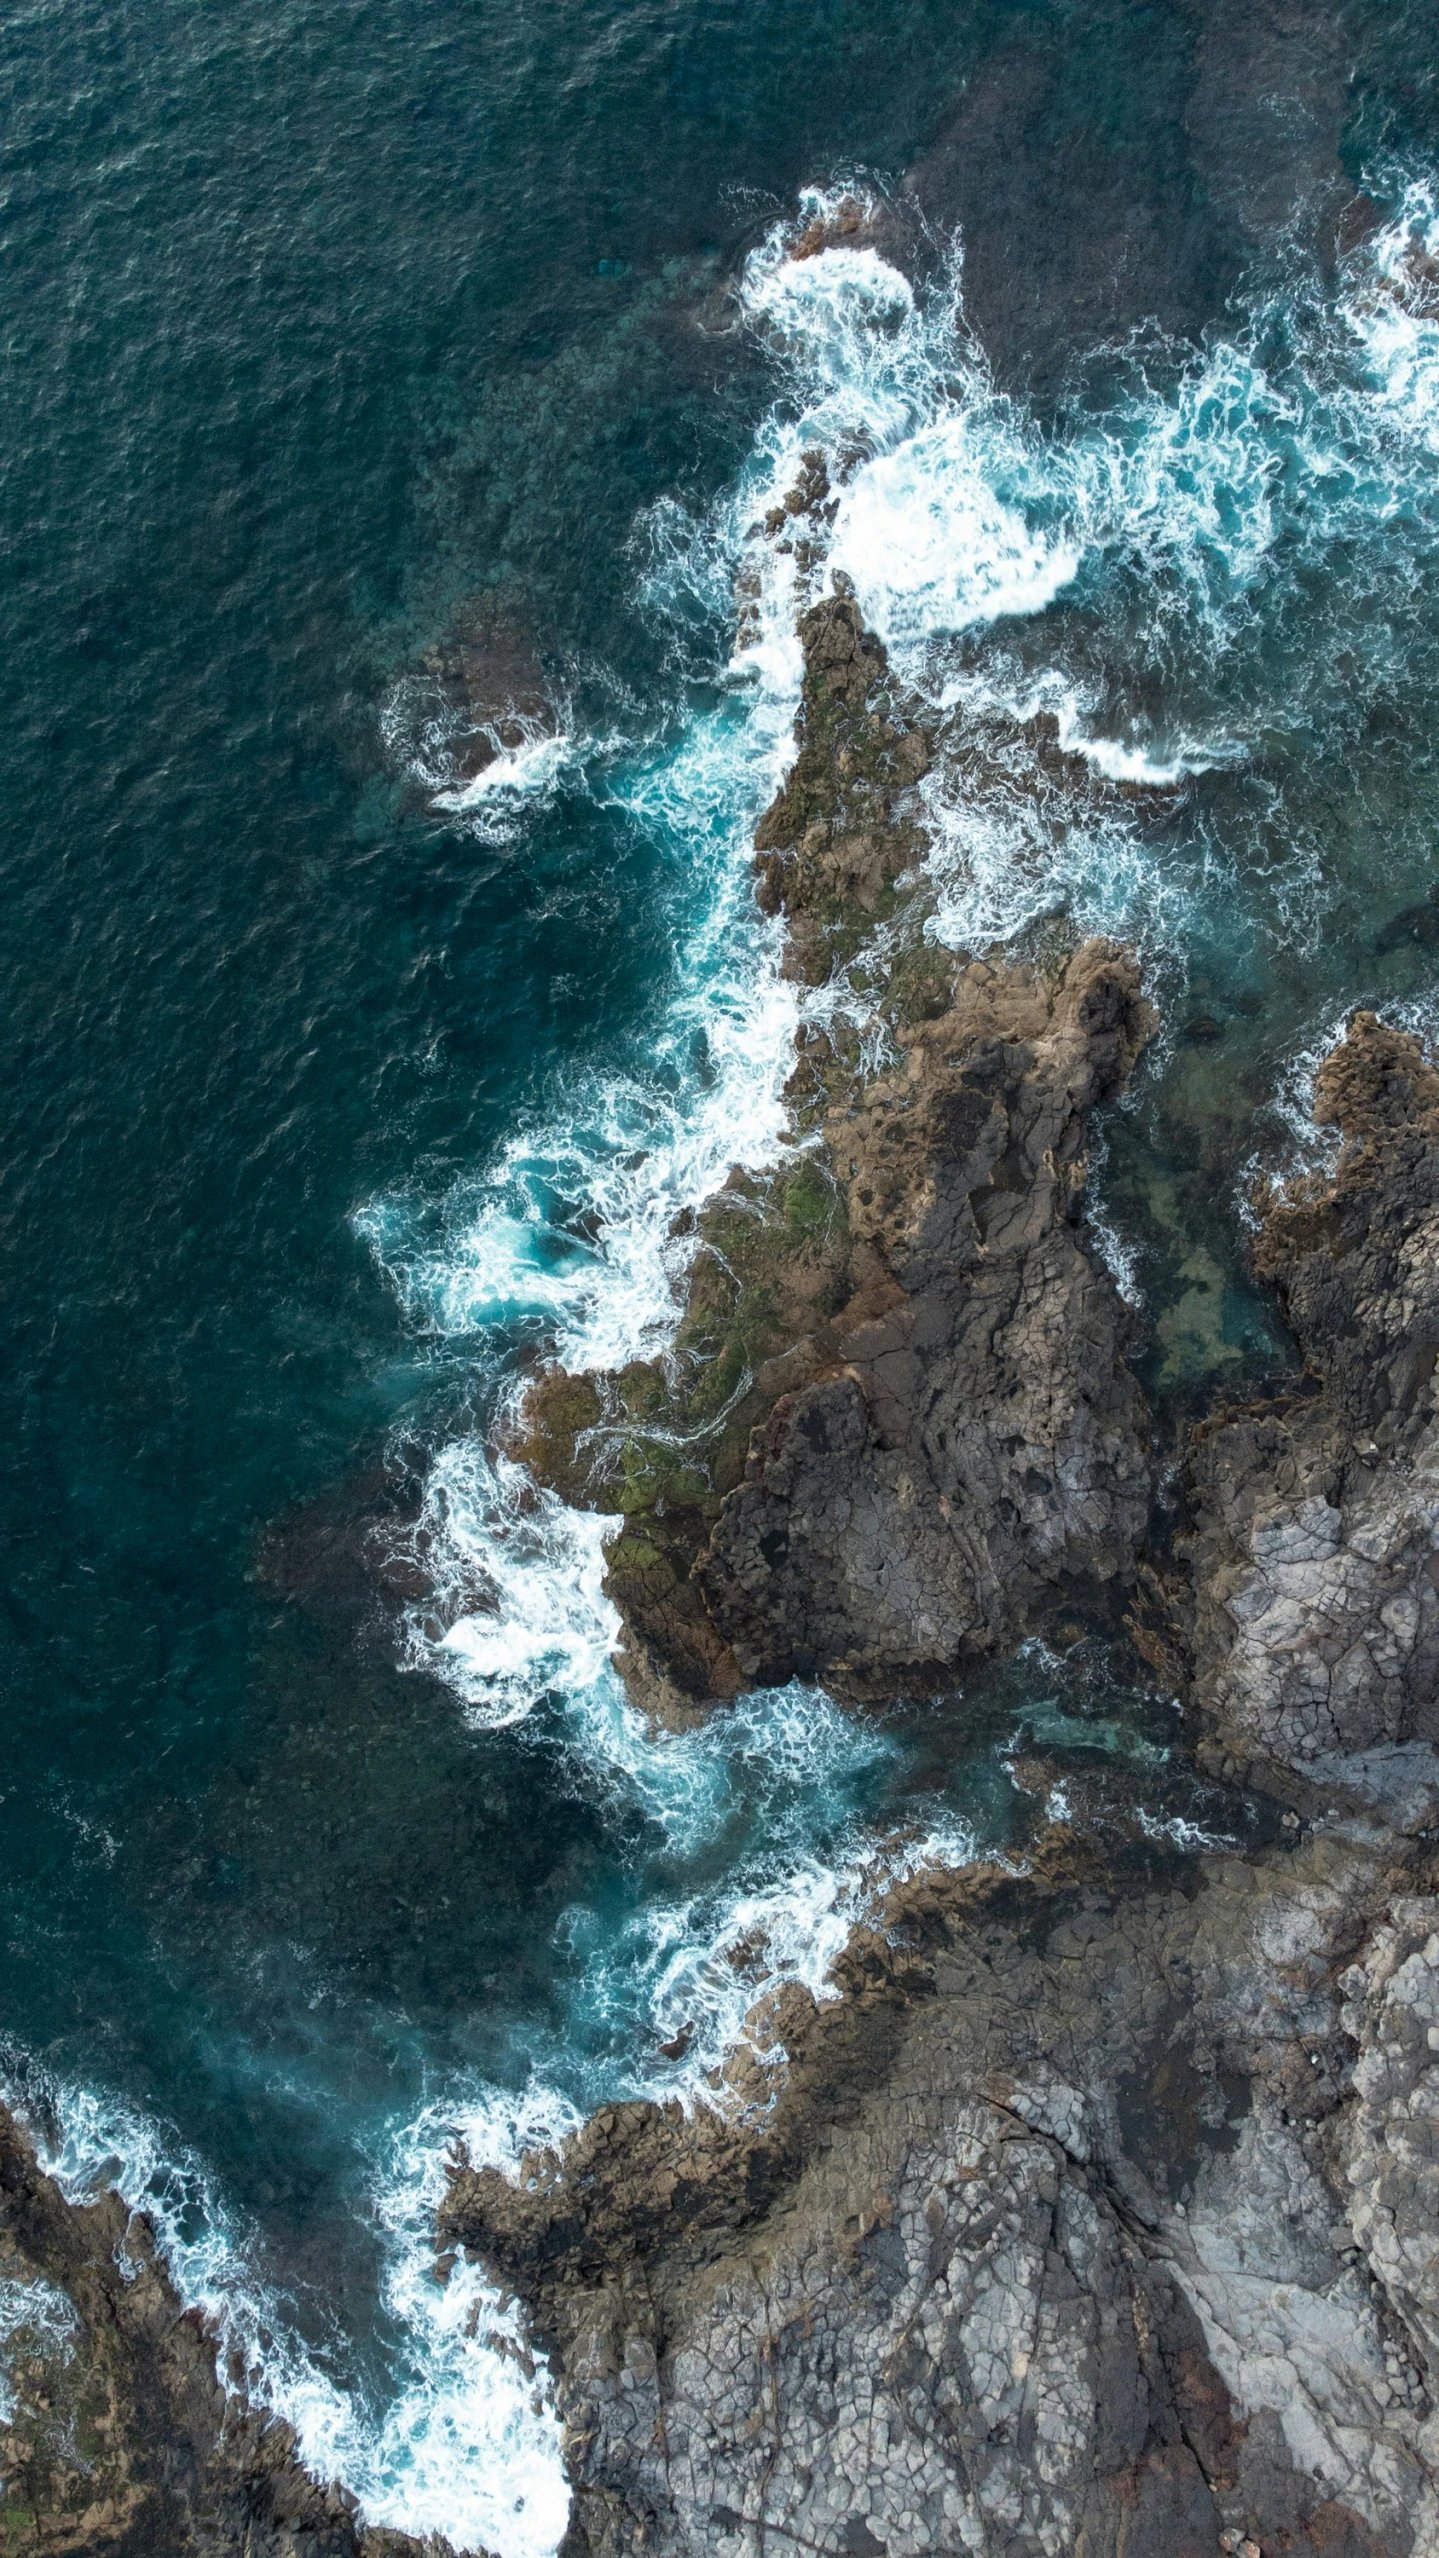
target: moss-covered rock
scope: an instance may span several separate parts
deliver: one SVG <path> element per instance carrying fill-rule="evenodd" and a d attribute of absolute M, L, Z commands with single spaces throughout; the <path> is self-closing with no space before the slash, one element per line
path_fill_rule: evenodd
<path fill-rule="evenodd" d="M 672 1721 L 683 1714 L 683 1698 L 731 1694 L 744 1682 L 691 1580 L 692 1567 L 709 1542 L 725 1497 L 742 1478 L 752 1430 L 774 1400 L 774 1368 L 830 1319 L 850 1292 L 848 1204 L 823 1152 L 815 1148 L 762 1175 L 738 1167 L 700 1213 L 686 1305 L 669 1353 L 591 1378 L 552 1367 L 533 1380 L 509 1445 L 540 1481 L 570 1503 L 614 1514 L 621 1523 L 608 1550 L 607 1589 L 626 1621 L 626 1672 L 649 1706 Z"/>
<path fill-rule="evenodd" d="M 871 935 L 896 912 L 896 884 L 923 852 L 922 838 L 900 803 L 928 768 L 930 748 L 925 733 L 896 701 L 885 649 L 864 627 L 851 592 L 841 590 L 817 603 L 800 621 L 806 672 L 797 727 L 798 752 L 786 782 L 755 833 L 759 902 L 766 913 L 784 912 L 791 926 L 788 972 L 805 982 L 818 983 L 853 962 Z"/>

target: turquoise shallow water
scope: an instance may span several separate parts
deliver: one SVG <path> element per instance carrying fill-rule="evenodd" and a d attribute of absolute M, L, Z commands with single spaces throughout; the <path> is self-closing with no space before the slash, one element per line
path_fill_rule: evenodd
<path fill-rule="evenodd" d="M 953 938 L 1020 928 L 1057 909 L 1141 934 L 1174 1031 L 1110 1133 L 1099 1198 L 1143 1312 L 1146 1373 L 1174 1401 L 1284 1356 L 1242 1277 L 1237 1190 L 1247 1154 L 1294 1144 L 1306 1053 L 1361 995 L 1427 1014 L 1439 967 L 1427 904 L 1438 810 L 1430 713 L 1439 629 L 1435 315 L 1400 273 L 1439 143 L 1427 11 L 1316 10 L 1300 35 L 1254 10 L 898 6 L 867 9 L 328 8 L 19 12 L 5 48 L 3 606 L 10 719 L 4 842 L 4 1732 L 0 1779 L 0 2021 L 12 2080 L 67 2133 L 76 2176 L 108 2159 L 162 2204 L 191 2289 L 236 2304 L 247 2351 L 376 2510 L 539 2553 L 558 2512 L 552 2436 L 421 2284 L 425 2209 L 450 2120 L 500 2127 L 507 2089 L 544 2111 L 648 2070 L 667 2027 L 718 2048 L 744 1975 L 705 1954 L 755 1928 L 818 1980 L 871 1830 L 1002 1838 L 1020 1810 L 1001 1763 L 1023 1717 L 1141 1757 L 1166 1812 L 1167 1708 L 1122 1691 L 1107 1656 L 1022 1664 L 951 1711 L 854 1728 L 815 1698 L 777 1698 L 657 1763 L 605 1681 L 593 1555 L 487 1475 L 482 1429 L 519 1345 L 556 1336 L 595 1359 L 662 1324 L 671 1212 L 770 1123 L 789 1019 L 744 899 L 742 847 L 793 709 L 784 577 L 765 587 L 766 649 L 730 678 L 734 584 L 757 501 L 803 440 L 869 439 L 834 538 L 872 616 L 946 719 L 1046 704 L 1090 750 L 1088 784 L 1038 804 L 1026 760 L 933 799 Z M 462 628 L 496 632 L 571 744 L 477 799 L 435 806 L 432 653 Z M 803 186 L 864 169 L 895 193 L 871 267 L 811 261 L 799 299 L 764 242 Z M 1332 256 L 1343 204 L 1367 181 L 1390 228 L 1374 243 Z"/>

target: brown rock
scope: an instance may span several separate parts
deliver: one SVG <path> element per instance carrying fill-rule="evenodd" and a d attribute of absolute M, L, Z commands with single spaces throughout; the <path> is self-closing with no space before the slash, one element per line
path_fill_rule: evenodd
<path fill-rule="evenodd" d="M 1148 1516 L 1149 1476 L 1143 1400 L 1122 1359 L 1126 1317 L 1111 1281 L 1086 1250 L 1079 1222 L 1087 1113 L 1120 1086 L 1151 1027 L 1132 961 L 1111 944 L 1087 943 L 1056 979 L 1027 968 L 974 965 L 960 977 L 950 1011 L 906 1035 L 906 1063 L 826 1127 L 866 1288 L 821 1336 L 816 1379 L 781 1397 L 752 1442 L 744 1483 L 728 1497 L 696 1573 L 710 1612 L 748 1679 L 816 1676 L 840 1694 L 877 1695 L 946 1678 L 962 1658 L 1016 1641 L 1067 1580 L 1108 1582 L 1130 1570 Z"/>
<path fill-rule="evenodd" d="M 531 1393 L 516 1445 L 546 1483 L 625 1518 L 610 1552 L 608 1587 L 625 1620 L 618 1664 L 646 1712 L 674 1723 L 750 1684 L 814 1675 L 841 1695 L 868 1699 L 947 1680 L 963 1659 L 1017 1642 L 1072 1584 L 1123 1583 L 1132 1572 L 1151 1497 L 1146 1413 L 1122 1354 L 1129 1320 L 1082 1227 L 1088 1115 L 1121 1087 L 1153 1026 L 1131 957 L 1098 940 L 1053 962 L 957 963 L 922 937 L 922 912 L 899 942 L 887 998 L 902 1057 L 896 1070 L 865 1080 L 853 1034 L 807 1032 L 791 1088 L 797 1130 L 811 1149 L 787 1172 L 735 1173 L 703 1213 L 688 1303 L 671 1360 L 592 1382 L 549 1372 Z M 801 617 L 806 669 L 795 766 L 757 833 L 760 902 L 786 914 L 797 972 L 823 978 L 871 933 L 923 849 L 906 796 L 929 756 L 926 736 L 896 697 L 884 651 L 843 590 Z"/>

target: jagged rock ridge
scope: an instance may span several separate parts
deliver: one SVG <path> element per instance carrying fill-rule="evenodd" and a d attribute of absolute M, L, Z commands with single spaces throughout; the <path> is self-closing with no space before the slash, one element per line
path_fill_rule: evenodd
<path fill-rule="evenodd" d="M 1153 1026 L 1132 957 L 1102 940 L 1037 961 L 958 962 L 923 937 L 929 896 L 913 868 L 923 848 L 908 796 L 928 757 L 924 732 L 896 699 L 884 651 L 843 591 L 802 616 L 805 674 L 796 763 L 757 835 L 760 901 L 788 919 L 787 966 L 811 982 L 847 965 L 861 944 L 883 964 L 876 1009 L 888 1021 L 898 1064 L 866 1077 L 853 1032 L 806 1030 L 790 1092 L 801 1153 L 781 1174 L 736 1173 L 701 1218 L 701 1244 L 673 1358 L 595 1380 L 551 1371 L 532 1388 L 516 1444 L 543 1481 L 625 1518 L 610 1555 L 609 1587 L 625 1618 L 619 1663 L 639 1701 L 670 1716 L 750 1684 L 813 1676 L 841 1695 L 873 1698 L 944 1681 L 963 1659 L 1016 1642 L 1061 1595 L 1127 1575 L 1144 1529 L 1151 1494 L 1146 1414 L 1123 1355 L 1129 1319 L 1081 1224 L 1090 1113 L 1120 1089 Z"/>
<path fill-rule="evenodd" d="M 1171 1662 L 1188 1649 L 1191 1706 L 1207 1750 L 1232 1765 L 1235 1744 L 1294 1800 L 1269 1847 L 1180 1858 L 1052 1832 L 1023 1874 L 929 1874 L 901 1887 L 837 1967 L 838 2002 L 818 2010 L 796 1989 L 754 2025 L 789 2052 L 781 2075 L 737 2058 L 717 2114 L 635 2104 L 601 2114 L 560 2154 L 529 2159 L 518 2184 L 460 2169 L 444 2220 L 520 2292 L 555 2358 L 576 2500 L 567 2558 L 805 2548 L 832 2554 L 982 2551 L 991 2558 L 1202 2558 L 1246 2545 L 1266 2558 L 1426 2558 L 1439 2544 L 1439 1861 L 1439 1773 L 1427 1628 L 1439 1530 L 1428 1488 L 1434 1293 L 1428 1281 L 1439 1170 L 1439 1082 L 1413 1040 L 1360 1014 L 1318 1080 L 1318 1105 L 1343 1135 L 1337 1171 L 1270 1196 L 1257 1249 L 1310 1359 L 1312 1392 L 1202 1426 L 1192 1452 L 1184 1574 L 1164 1585 Z M 1316 1502 L 1334 1514 L 1316 1552 L 1294 1553 L 1288 1528 Z M 1275 1582 L 1289 1569 L 1311 1575 L 1307 1596 Z M 1285 1639 L 1255 1641 L 1267 1613 Z"/>

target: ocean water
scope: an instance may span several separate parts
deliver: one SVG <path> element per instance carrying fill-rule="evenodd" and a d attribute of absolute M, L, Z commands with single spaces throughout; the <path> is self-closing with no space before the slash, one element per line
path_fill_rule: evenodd
<path fill-rule="evenodd" d="M 610 1673 L 601 1534 L 494 1453 L 494 1423 L 536 1351 L 597 1368 L 665 1343 L 685 1269 L 676 1213 L 777 1144 L 799 998 L 749 897 L 747 841 L 789 751 L 804 565 L 755 529 L 818 445 L 840 498 L 819 580 L 842 569 L 943 740 L 926 792 L 941 936 L 958 948 L 1072 922 L 1134 937 L 1165 1009 L 1165 1035 L 1103 1132 L 1093 1221 L 1139 1319 L 1139 1361 L 1166 1417 L 1288 1358 L 1242 1264 L 1247 1183 L 1303 1152 L 1312 1065 L 1355 1001 L 1438 1030 L 1439 112 L 1426 10 L 883 4 L 857 9 L 255 7 L 215 14 L 18 11 L 3 54 L 5 660 L 12 708 L 4 857 L 5 1750 L 0 1760 L 0 2062 L 73 2191 L 108 2176 L 158 2217 L 180 2286 L 373 2518 L 547 2558 L 567 2501 L 545 2385 L 474 2268 L 434 2280 L 428 2233 L 451 2139 L 501 2160 L 617 2089 L 716 2101 L 718 2062 L 767 1981 L 800 1976 L 821 1996 L 848 1925 L 907 1862 L 1023 1848 L 1026 1749 L 1051 1755 L 1050 1808 L 1093 1802 L 1112 1768 L 1178 1844 L 1233 1816 L 1183 1777 L 1173 1705 L 1139 1690 L 1096 1635 L 1059 1660 L 1033 1649 L 951 1699 L 855 1719 L 801 1688 L 749 1699 L 696 1735 L 652 1741 Z M 863 203 L 860 244 L 788 255 L 808 220 Z M 0 2301 L 8 2332 L 60 2304 Z M 805 1000 L 865 1013 L 861 986 Z"/>

